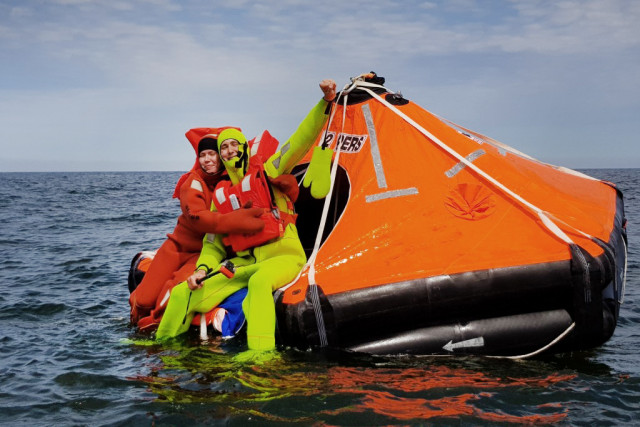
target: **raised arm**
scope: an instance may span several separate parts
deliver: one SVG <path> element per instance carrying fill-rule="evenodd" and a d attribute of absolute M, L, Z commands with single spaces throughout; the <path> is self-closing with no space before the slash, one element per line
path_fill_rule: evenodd
<path fill-rule="evenodd" d="M 306 153 L 312 146 L 326 121 L 328 117 L 327 105 L 336 97 L 336 85 L 333 80 L 327 79 L 320 82 L 320 88 L 323 93 L 323 97 L 307 115 L 290 138 L 280 147 L 280 150 L 270 157 L 265 163 L 265 170 L 270 177 L 274 178 L 282 174 L 289 173 L 298 162 L 303 158 Z"/>

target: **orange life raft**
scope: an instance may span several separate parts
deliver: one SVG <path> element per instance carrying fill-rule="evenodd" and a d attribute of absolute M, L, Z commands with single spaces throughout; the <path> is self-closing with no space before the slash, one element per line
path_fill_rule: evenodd
<path fill-rule="evenodd" d="M 334 150 L 332 189 L 326 207 L 303 189 L 297 202 L 298 230 L 310 260 L 297 280 L 276 292 L 278 336 L 281 343 L 303 348 L 325 346 L 376 354 L 472 354 L 524 357 L 546 352 L 577 350 L 598 346 L 608 340 L 616 327 L 624 286 L 626 263 L 626 233 L 622 194 L 612 183 L 600 181 L 574 171 L 539 162 L 499 142 L 438 117 L 383 86 L 385 80 L 373 74 L 353 80 L 335 99 L 327 131 L 320 135 L 317 144 Z M 301 179 L 311 159 L 309 154 L 294 171 Z"/>

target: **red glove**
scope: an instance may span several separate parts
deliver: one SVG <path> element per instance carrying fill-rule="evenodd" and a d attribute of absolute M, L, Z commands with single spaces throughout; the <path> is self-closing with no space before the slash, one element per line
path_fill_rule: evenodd
<path fill-rule="evenodd" d="M 289 174 L 284 174 L 274 178 L 269 178 L 269 182 L 275 187 L 289 198 L 293 203 L 297 200 L 299 193 L 299 189 L 298 184 L 296 179 L 293 175 Z"/>
<path fill-rule="evenodd" d="M 264 209 L 260 208 L 244 207 L 225 214 L 220 214 L 217 221 L 216 232 L 218 233 L 235 234 L 253 234 L 261 231 L 265 225 L 264 221 L 260 219 L 261 215 L 264 213 Z"/>

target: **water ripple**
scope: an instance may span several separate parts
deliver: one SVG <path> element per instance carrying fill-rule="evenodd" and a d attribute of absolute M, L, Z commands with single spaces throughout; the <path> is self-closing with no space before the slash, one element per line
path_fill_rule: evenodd
<path fill-rule="evenodd" d="M 191 336 L 166 345 L 137 346 L 120 342 L 125 338 L 144 339 L 128 329 L 127 272 L 131 258 L 139 250 L 157 248 L 173 228 L 179 207 L 171 195 L 179 173 L 87 173 L 35 174 L 3 174 L 0 183 L 0 220 L 4 224 L 0 245 L 0 278 L 4 286 L 0 298 L 0 412 L 6 425 L 283 425 L 516 425 L 529 424 L 574 425 L 635 425 L 640 411 L 640 304 L 640 231 L 630 225 L 627 293 L 618 326 L 611 340 L 599 349 L 518 362 L 478 358 L 375 357 L 327 350 L 303 352 L 283 348 L 275 358 L 252 365 L 234 359 L 246 347 L 242 340 L 200 342 Z M 640 216 L 640 174 L 636 171 L 595 171 L 610 181 L 619 182 L 625 193 L 630 224 Z M 25 215 L 13 216 L 7 207 L 17 208 Z M 134 210 L 130 195 L 136 194 Z M 15 188 L 28 189 L 17 195 Z"/>
<path fill-rule="evenodd" d="M 13 305 L 0 307 L 0 319 L 19 318 L 24 321 L 34 320 L 37 321 L 41 321 L 43 317 L 52 316 L 63 312 L 69 307 L 63 303 L 38 303 L 34 304 L 26 302 L 22 302 Z"/>

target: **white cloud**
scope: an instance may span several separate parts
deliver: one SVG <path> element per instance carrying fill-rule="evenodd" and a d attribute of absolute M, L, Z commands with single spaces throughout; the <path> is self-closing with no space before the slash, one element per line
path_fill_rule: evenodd
<path fill-rule="evenodd" d="M 551 122 L 562 111 L 573 111 L 564 126 L 580 126 L 580 120 L 591 122 L 605 111 L 638 111 L 640 58 L 637 54 L 640 41 L 640 3 L 621 1 L 511 1 L 496 5 L 467 0 L 453 2 L 395 1 L 309 2 L 298 0 L 278 1 L 176 2 L 168 0 L 124 1 L 55 0 L 44 3 L 39 9 L 22 5 L 12 10 L 0 5 L 8 18 L 0 27 L 0 57 L 5 65 L 11 57 L 11 67 L 3 68 L 0 104 L 0 145 L 26 134 L 30 139 L 49 142 L 42 149 L 60 152 L 80 134 L 111 148 L 103 156 L 108 157 L 129 144 L 128 151 L 158 146 L 165 150 L 146 157 L 160 163 L 168 151 L 178 159 L 184 133 L 190 126 L 225 123 L 241 124 L 252 135 L 267 125 L 280 138 L 286 137 L 320 93 L 315 86 L 322 77 L 334 77 L 341 86 L 351 76 L 374 69 L 387 77 L 390 90 L 400 89 L 412 99 L 438 113 L 502 140 L 501 131 L 511 128 L 505 135 L 519 137 L 533 113 Z M 71 147 L 74 156 L 88 156 Z"/>
<path fill-rule="evenodd" d="M 31 9 L 24 7 L 12 7 L 10 10 L 9 14 L 10 18 L 15 19 L 20 19 L 32 16 L 33 14 L 31 10 Z"/>
<path fill-rule="evenodd" d="M 640 43 L 640 29 L 637 24 L 640 14 L 640 6 L 637 2 L 592 0 L 588 1 L 532 2 L 524 1 L 514 1 L 514 6 L 519 14 L 519 19 L 511 23 L 509 29 L 522 28 L 521 37 L 505 46 L 509 51 L 530 50 L 536 52 L 567 53 L 568 54 L 599 51 L 609 49 L 620 50 L 631 47 L 637 47 Z M 506 36 L 504 40 L 508 41 L 510 37 Z"/>
<path fill-rule="evenodd" d="M 419 6 L 420 8 L 425 9 L 434 9 L 438 7 L 436 3 L 434 2 L 430 2 L 426 1 L 428 2 L 422 2 Z"/>

